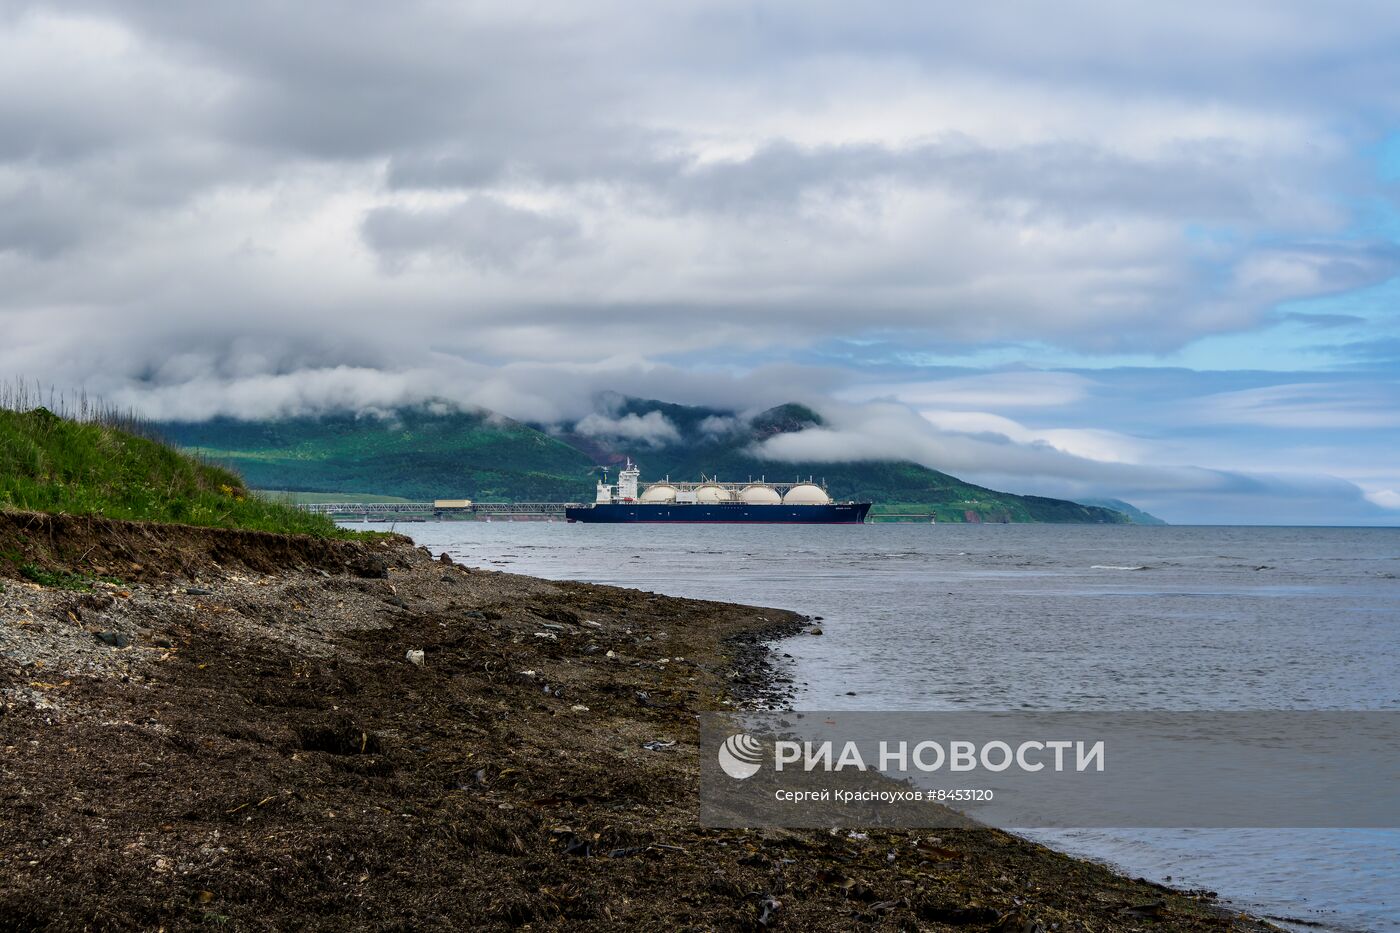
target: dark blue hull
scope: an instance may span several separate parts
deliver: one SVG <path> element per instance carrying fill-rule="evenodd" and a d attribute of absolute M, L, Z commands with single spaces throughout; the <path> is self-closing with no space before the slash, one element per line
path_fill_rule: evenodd
<path fill-rule="evenodd" d="M 823 505 L 759 505 L 732 502 L 708 504 L 651 504 L 629 503 L 602 504 L 566 508 L 566 516 L 569 522 L 601 523 L 714 523 L 779 524 L 862 524 L 870 507 L 871 503 L 846 503 Z"/>

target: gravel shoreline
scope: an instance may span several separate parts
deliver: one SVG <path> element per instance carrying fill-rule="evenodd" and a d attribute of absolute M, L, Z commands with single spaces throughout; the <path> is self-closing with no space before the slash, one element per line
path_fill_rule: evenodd
<path fill-rule="evenodd" d="M 1208 895 L 1170 891 L 994 830 L 871 833 L 706 831 L 696 826 L 698 711 L 778 699 L 766 642 L 804 630 L 807 620 L 792 613 L 463 568 L 398 539 L 360 544 L 0 512 L 0 927 L 8 929 L 545 929 L 1040 930 L 1260 930 L 1265 925 L 1221 911 Z M 83 590 L 40 586 L 21 567 L 82 575 Z"/>

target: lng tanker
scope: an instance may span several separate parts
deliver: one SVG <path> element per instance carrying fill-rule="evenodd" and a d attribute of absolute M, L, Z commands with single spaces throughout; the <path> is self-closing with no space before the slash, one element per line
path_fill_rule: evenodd
<path fill-rule="evenodd" d="M 616 485 L 599 480 L 594 504 L 565 508 L 568 522 L 603 523 L 763 523 L 786 524 L 862 524 L 871 506 L 869 502 L 834 502 L 824 487 L 814 482 L 770 483 L 762 480 L 745 483 L 727 483 L 704 478 L 698 483 L 663 481 L 642 485 L 638 468 L 630 461 L 619 473 Z"/>

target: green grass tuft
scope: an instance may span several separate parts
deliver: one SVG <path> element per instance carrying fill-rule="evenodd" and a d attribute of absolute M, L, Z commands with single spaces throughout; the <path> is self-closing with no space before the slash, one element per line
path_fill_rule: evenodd
<path fill-rule="evenodd" d="M 248 492 L 241 477 L 229 469 L 204 463 L 165 444 L 107 424 L 64 419 L 43 408 L 24 411 L 0 409 L 0 508 L 109 517 L 114 519 L 160 522 L 344 538 L 359 535 L 334 525 L 333 521 Z"/>
<path fill-rule="evenodd" d="M 94 579 L 66 571 L 52 571 L 46 570 L 32 563 L 22 563 L 17 566 L 20 574 L 23 578 L 46 587 L 76 590 L 89 590 Z"/>

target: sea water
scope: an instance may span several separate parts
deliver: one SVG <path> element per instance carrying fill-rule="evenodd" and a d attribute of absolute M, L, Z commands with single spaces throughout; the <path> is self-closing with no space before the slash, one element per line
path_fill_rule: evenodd
<path fill-rule="evenodd" d="M 1400 529 L 1263 528 L 1023 525 L 716 526 L 578 525 L 541 522 L 450 522 L 401 525 L 415 540 L 466 564 L 559 579 L 589 580 L 676 595 L 778 607 L 823 617 L 821 637 L 801 636 L 775 644 L 797 686 L 794 707 L 811 709 L 916 710 L 1135 710 L 1400 709 Z M 1031 834 L 1060 849 L 1103 860 L 1134 876 L 1218 892 L 1230 906 L 1335 931 L 1400 930 L 1400 830 L 1082 830 Z"/>

